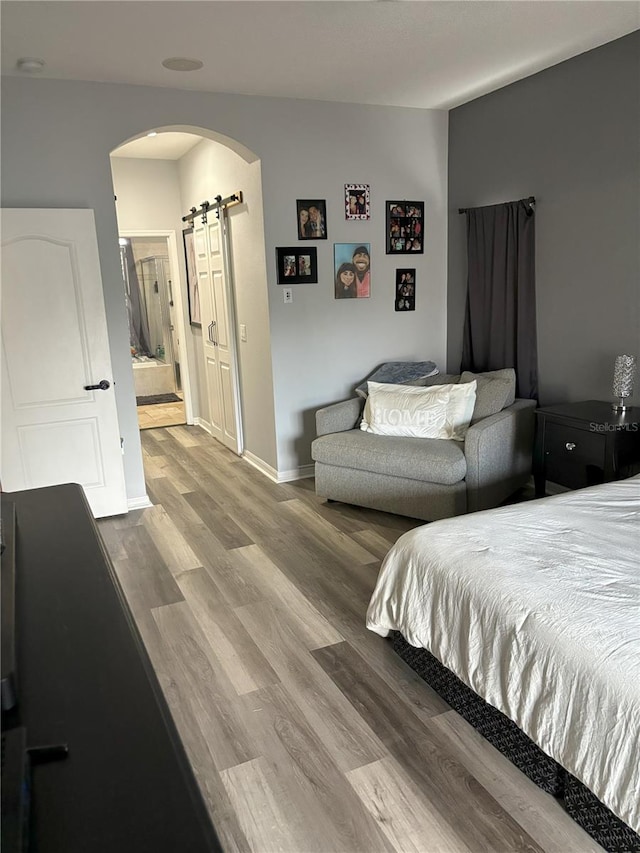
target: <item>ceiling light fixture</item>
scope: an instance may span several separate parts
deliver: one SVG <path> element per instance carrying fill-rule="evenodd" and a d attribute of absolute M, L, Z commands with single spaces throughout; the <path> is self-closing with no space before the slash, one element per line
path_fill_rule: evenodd
<path fill-rule="evenodd" d="M 187 71 L 193 71 L 201 69 L 204 63 L 200 60 L 181 57 L 173 57 L 165 59 L 161 65 L 169 70 L 186 72 Z"/>
<path fill-rule="evenodd" d="M 42 60 L 37 58 L 24 57 L 17 60 L 16 66 L 19 71 L 29 74 L 35 74 L 40 73 L 43 69 L 46 63 Z"/>

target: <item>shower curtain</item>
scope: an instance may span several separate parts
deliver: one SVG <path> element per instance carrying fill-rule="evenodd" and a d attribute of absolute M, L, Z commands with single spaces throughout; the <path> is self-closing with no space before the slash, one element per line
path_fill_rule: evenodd
<path fill-rule="evenodd" d="M 149 342 L 150 338 L 146 310 L 143 304 L 144 297 L 140 289 L 140 284 L 131 245 L 128 240 L 125 244 L 121 245 L 121 260 L 126 292 L 126 302 L 128 315 L 130 335 L 130 345 L 136 354 L 150 356 Z"/>

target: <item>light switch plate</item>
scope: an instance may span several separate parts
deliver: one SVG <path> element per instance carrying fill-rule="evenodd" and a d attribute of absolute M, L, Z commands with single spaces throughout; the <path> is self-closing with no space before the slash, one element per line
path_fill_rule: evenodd
<path fill-rule="evenodd" d="M 246 342 L 247 340 L 247 335 L 246 324 L 240 324 L 240 337 L 241 341 Z"/>
<path fill-rule="evenodd" d="M 285 288 L 283 291 L 283 299 L 285 303 L 292 303 L 293 299 L 293 292 L 291 288 Z"/>

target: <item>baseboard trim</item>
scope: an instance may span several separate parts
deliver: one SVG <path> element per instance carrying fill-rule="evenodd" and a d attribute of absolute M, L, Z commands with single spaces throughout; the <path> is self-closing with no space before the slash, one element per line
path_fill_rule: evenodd
<path fill-rule="evenodd" d="M 307 465 L 294 469 L 288 471 L 280 472 L 249 451 L 245 450 L 241 457 L 275 483 L 282 483 L 289 482 L 314 476 L 314 464 Z"/>
<path fill-rule="evenodd" d="M 127 500 L 127 505 L 128 511 L 130 511 L 152 507 L 153 505 L 146 493 L 144 496 Z"/>
<path fill-rule="evenodd" d="M 245 450 L 242 454 L 242 458 L 259 471 L 266 476 L 273 482 L 279 483 L 277 470 L 249 451 Z"/>
<path fill-rule="evenodd" d="M 309 478 L 315 476 L 315 466 L 314 463 L 306 465 L 300 466 L 298 468 L 278 473 L 278 482 L 281 483 L 289 482 L 297 480 Z"/>
<path fill-rule="evenodd" d="M 212 433 L 210 423 L 199 417 L 195 417 L 193 421 L 194 425 L 198 426 L 205 430 L 210 436 Z"/>

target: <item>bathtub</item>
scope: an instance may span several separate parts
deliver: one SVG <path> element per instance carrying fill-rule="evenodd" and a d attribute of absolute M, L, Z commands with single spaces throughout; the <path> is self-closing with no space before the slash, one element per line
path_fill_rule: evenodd
<path fill-rule="evenodd" d="M 146 359 L 134 358 L 132 361 L 135 393 L 136 397 L 170 393 L 175 392 L 175 382 L 173 365 L 164 363 L 155 359 Z"/>

